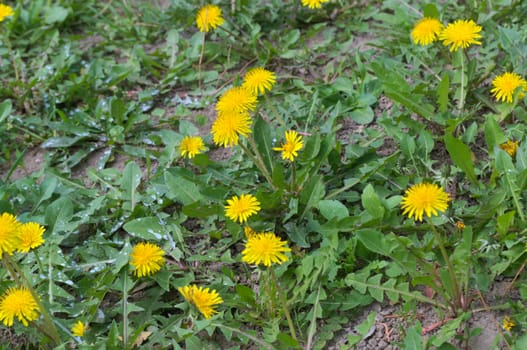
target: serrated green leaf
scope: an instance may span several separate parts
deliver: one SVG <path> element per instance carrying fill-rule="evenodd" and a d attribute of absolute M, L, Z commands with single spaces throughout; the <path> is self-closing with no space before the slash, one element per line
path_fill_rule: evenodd
<path fill-rule="evenodd" d="M 169 171 L 165 171 L 164 175 L 166 184 L 169 190 L 171 195 L 177 200 L 186 205 L 191 203 L 196 202 L 202 199 L 198 186 L 193 182 L 179 175 L 174 175 Z"/>
<path fill-rule="evenodd" d="M 273 154 L 272 139 L 271 130 L 268 123 L 263 120 L 259 115 L 255 121 L 253 131 L 254 129 L 254 140 L 256 144 L 258 151 L 262 158 L 266 168 L 270 174 L 274 173 L 273 172 Z"/>
<path fill-rule="evenodd" d="M 446 134 L 444 138 L 446 148 L 454 164 L 458 167 L 468 176 L 469 180 L 475 184 L 479 183 L 475 173 L 473 160 L 472 159 L 472 153 L 469 147 L 461 141 L 450 134 Z"/>

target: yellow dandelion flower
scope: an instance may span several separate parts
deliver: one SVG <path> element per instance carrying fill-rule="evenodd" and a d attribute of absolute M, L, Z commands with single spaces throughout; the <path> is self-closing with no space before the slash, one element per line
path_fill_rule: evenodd
<path fill-rule="evenodd" d="M 234 221 L 238 221 L 240 223 L 246 222 L 249 217 L 257 213 L 261 209 L 260 204 L 256 197 L 249 194 L 242 194 L 240 197 L 234 196 L 230 199 L 227 200 L 227 204 L 225 207 L 225 212 L 227 217 Z"/>
<path fill-rule="evenodd" d="M 273 150 L 282 152 L 282 159 L 289 159 L 290 161 L 294 161 L 294 158 L 298 156 L 298 151 L 303 147 L 303 143 L 302 138 L 297 132 L 292 130 L 285 131 L 285 136 L 286 142 L 281 145 L 283 146 L 273 148 Z"/>
<path fill-rule="evenodd" d="M 281 264 L 289 259 L 284 253 L 292 250 L 287 247 L 287 241 L 283 241 L 272 232 L 265 232 L 256 234 L 248 238 L 245 248 L 242 252 L 242 261 L 251 264 L 257 265 L 262 264 L 268 267 L 274 263 Z"/>
<path fill-rule="evenodd" d="M 25 288 L 9 288 L 0 298 L 0 320 L 7 326 L 13 326 L 15 316 L 24 326 L 28 326 L 28 321 L 33 321 L 37 319 L 39 315 L 39 309 L 37 304 L 30 291 Z"/>
<path fill-rule="evenodd" d="M 19 229 L 21 225 L 13 215 L 8 213 L 3 213 L 0 217 L 0 259 L 4 252 L 11 255 L 17 247 L 19 243 Z"/>
<path fill-rule="evenodd" d="M 18 252 L 27 253 L 31 249 L 37 248 L 44 243 L 43 234 L 45 230 L 41 225 L 35 222 L 30 222 L 20 225 L 18 232 L 20 240 L 17 249 Z"/>
<path fill-rule="evenodd" d="M 139 277 L 147 276 L 153 274 L 161 269 L 165 262 L 164 256 L 164 251 L 156 245 L 151 243 L 140 243 L 134 246 L 132 253 L 130 255 L 131 260 L 130 263 L 135 269 L 134 273 Z"/>
<path fill-rule="evenodd" d="M 302 5 L 308 7 L 312 9 L 319 8 L 320 8 L 322 4 L 327 2 L 330 0 L 301 0 Z"/>
<path fill-rule="evenodd" d="M 517 141 L 512 141 L 510 140 L 500 145 L 500 148 L 506 152 L 512 157 L 515 155 L 518 148 L 519 142 Z"/>
<path fill-rule="evenodd" d="M 491 92 L 495 97 L 497 101 L 512 103 L 515 91 L 519 89 L 518 97 L 521 98 L 524 96 L 524 91 L 527 91 L 527 81 L 517 74 L 512 72 L 507 72 L 497 77 L 492 81 L 493 89 L 492 87 Z"/>
<path fill-rule="evenodd" d="M 504 329 L 508 332 L 509 332 L 514 328 L 516 324 L 515 323 L 509 316 L 505 316 L 503 319 L 502 324 L 503 329 Z"/>
<path fill-rule="evenodd" d="M 410 218 L 414 217 L 416 221 L 423 221 L 423 214 L 429 217 L 438 215 L 438 212 L 444 212 L 448 207 L 448 202 L 450 199 L 447 193 L 440 187 L 434 184 L 422 183 L 413 186 L 406 190 L 405 194 L 401 202 L 401 207 L 403 210 L 403 215 L 407 215 Z"/>
<path fill-rule="evenodd" d="M 216 309 L 217 305 L 223 303 L 222 299 L 219 295 L 216 290 L 210 290 L 210 288 L 205 288 L 194 285 L 183 286 L 177 289 L 182 295 L 188 303 L 193 304 L 203 315 L 207 319 L 209 319 L 215 314 L 219 312 Z"/>
<path fill-rule="evenodd" d="M 443 30 L 444 26 L 438 19 L 425 17 L 418 21 L 415 25 L 411 33 L 411 36 L 414 43 L 425 46 L 435 42 L 438 38 L 439 33 Z"/>
<path fill-rule="evenodd" d="M 224 19 L 222 16 L 221 10 L 218 6 L 214 5 L 205 5 L 199 9 L 196 19 L 196 23 L 198 28 L 201 32 L 208 32 L 215 29 L 216 27 L 220 26 L 224 23 Z"/>
<path fill-rule="evenodd" d="M 458 20 L 450 24 L 439 33 L 439 40 L 443 41 L 444 46 L 450 46 L 450 51 L 452 52 L 456 51 L 460 48 L 467 48 L 472 44 L 481 45 L 481 43 L 478 39 L 482 37 L 479 33 L 482 29 L 482 27 L 478 25 L 472 20 Z"/>
<path fill-rule="evenodd" d="M 182 157 L 194 158 L 194 156 L 201 153 L 206 149 L 202 138 L 198 136 L 185 136 L 179 146 L 179 152 Z"/>
<path fill-rule="evenodd" d="M 5 18 L 13 15 L 14 13 L 13 8 L 7 5 L 1 4 L 0 5 L 0 22 L 2 22 Z"/>
<path fill-rule="evenodd" d="M 216 105 L 216 109 L 219 115 L 225 114 L 225 113 L 253 111 L 256 107 L 257 101 L 257 97 L 252 92 L 247 89 L 243 87 L 233 87 L 228 90 L 221 95 Z"/>
<path fill-rule="evenodd" d="M 465 225 L 463 221 L 457 221 L 456 224 L 457 229 L 461 231 L 462 230 L 465 228 Z"/>
<path fill-rule="evenodd" d="M 87 325 L 83 323 L 83 322 L 79 320 L 72 326 L 71 331 L 73 336 L 80 337 L 84 336 L 84 334 L 87 328 Z"/>
<path fill-rule="evenodd" d="M 248 71 L 245 76 L 242 85 L 245 88 L 255 95 L 263 94 L 267 91 L 270 91 L 274 85 L 276 81 L 276 76 L 274 73 L 263 68 L 257 67 L 259 68 L 254 68 Z"/>
<path fill-rule="evenodd" d="M 248 112 L 245 111 L 241 112 L 235 112 L 223 113 L 219 115 L 212 125 L 211 132 L 213 136 L 213 140 L 215 144 L 226 147 L 237 145 L 239 141 L 239 135 L 246 137 L 251 133 L 251 128 L 252 120 Z"/>

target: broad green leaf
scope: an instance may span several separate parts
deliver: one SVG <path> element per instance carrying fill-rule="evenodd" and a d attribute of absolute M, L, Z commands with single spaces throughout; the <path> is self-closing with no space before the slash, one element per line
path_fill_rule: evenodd
<path fill-rule="evenodd" d="M 12 108 L 12 103 L 10 99 L 7 99 L 0 103 L 0 123 L 3 123 L 6 118 L 10 115 Z"/>
<path fill-rule="evenodd" d="M 137 188 L 141 181 L 142 175 L 141 170 L 137 164 L 132 161 L 127 164 L 124 169 L 120 184 L 123 191 L 123 200 L 128 200 L 131 204 L 131 210 L 133 211 L 136 203 L 138 199 Z"/>
<path fill-rule="evenodd" d="M 197 218 L 205 218 L 209 217 L 213 215 L 221 215 L 223 208 L 221 205 L 215 204 L 204 204 L 200 202 L 196 202 L 183 206 L 182 211 L 186 216 Z"/>
<path fill-rule="evenodd" d="M 45 14 L 44 21 L 46 24 L 50 24 L 62 22 L 65 20 L 68 15 L 68 9 L 65 8 L 59 5 L 53 5 L 47 9 Z"/>
<path fill-rule="evenodd" d="M 324 197 L 325 191 L 324 184 L 320 175 L 315 175 L 309 179 L 302 191 L 299 198 L 300 203 L 304 205 L 304 210 L 300 216 L 300 220 L 304 217 L 308 210 L 312 208 L 317 206 L 319 201 Z"/>
<path fill-rule="evenodd" d="M 487 144 L 488 150 L 490 154 L 494 154 L 494 148 L 507 141 L 507 140 L 501 128 L 498 123 L 492 115 L 487 115 L 486 118 L 484 134 L 485 134 L 485 140 Z"/>
<path fill-rule="evenodd" d="M 437 91 L 437 98 L 438 108 L 439 112 L 446 112 L 448 109 L 448 104 L 449 100 L 448 99 L 449 87 L 450 83 L 449 81 L 449 77 L 447 73 L 446 72 L 443 76 L 441 81 L 438 86 Z"/>
<path fill-rule="evenodd" d="M 361 197 L 363 206 L 367 211 L 373 218 L 378 219 L 383 218 L 385 210 L 379 197 L 371 184 L 368 184 L 364 190 Z"/>
<path fill-rule="evenodd" d="M 174 175 L 169 171 L 165 171 L 164 176 L 166 184 L 169 190 L 171 196 L 185 205 L 198 201 L 203 198 L 199 190 L 198 186 L 193 182 L 185 178 L 178 174 Z"/>
<path fill-rule="evenodd" d="M 73 204 L 69 197 L 65 196 L 59 198 L 49 205 L 47 207 L 45 213 L 45 223 L 49 232 L 56 232 L 54 233 L 63 232 L 69 232 L 77 225 L 71 222 L 73 214 Z M 56 239 L 62 236 L 60 235 L 56 235 Z"/>
<path fill-rule="evenodd" d="M 513 224 L 515 213 L 515 211 L 509 211 L 497 217 L 497 230 L 498 234 L 502 236 L 507 234 L 509 230 L 509 227 Z"/>
<path fill-rule="evenodd" d="M 111 115 L 114 119 L 116 123 L 117 124 L 122 126 L 126 112 L 126 106 L 123 100 L 122 100 L 118 98 L 112 98 L 110 105 Z"/>
<path fill-rule="evenodd" d="M 372 229 L 360 229 L 355 232 L 355 234 L 361 243 L 368 249 L 373 252 L 384 255 L 389 255 L 389 249 L 386 245 L 385 235 L 379 231 Z"/>
<path fill-rule="evenodd" d="M 349 114 L 352 120 L 359 124 L 368 124 L 372 122 L 374 118 L 374 113 L 371 107 L 367 106 L 363 107 L 357 108 L 351 111 Z"/>
<path fill-rule="evenodd" d="M 473 160 L 472 159 L 472 153 L 469 147 L 459 140 L 450 134 L 446 134 L 444 138 L 446 148 L 454 164 L 458 167 L 468 176 L 469 180 L 475 184 L 479 183 L 475 173 Z"/>
<path fill-rule="evenodd" d="M 438 19 L 440 14 L 435 4 L 429 3 L 425 5 L 423 9 L 423 13 L 424 17 L 433 18 L 434 18 Z"/>
<path fill-rule="evenodd" d="M 424 348 L 422 340 L 422 329 L 421 325 L 419 321 L 417 321 L 415 325 L 408 328 L 406 336 L 404 340 L 404 350 L 423 350 Z"/>
<path fill-rule="evenodd" d="M 256 144 L 258 151 L 263 159 L 266 168 L 271 175 L 273 172 L 273 151 L 272 142 L 271 130 L 268 123 L 258 116 L 255 121 L 253 131 L 254 129 L 254 140 Z M 283 134 L 281 137 L 285 137 Z"/>
<path fill-rule="evenodd" d="M 371 284 L 372 286 L 368 288 L 368 291 L 371 296 L 376 300 L 381 303 L 383 302 L 384 298 L 384 292 L 381 288 L 376 287 L 381 285 L 382 274 L 376 274 L 368 279 L 367 283 Z"/>
<path fill-rule="evenodd" d="M 125 231 L 131 235 L 145 240 L 152 241 L 160 241 L 165 238 L 167 233 L 165 227 L 161 225 L 157 217 L 143 217 L 127 222 L 123 227 Z"/>
<path fill-rule="evenodd" d="M 427 104 L 423 103 L 417 99 L 410 93 L 404 93 L 399 90 L 395 89 L 387 88 L 385 91 L 386 96 L 395 101 L 400 103 L 412 111 L 424 118 L 428 120 L 432 119 L 434 114 L 433 107 Z"/>
<path fill-rule="evenodd" d="M 349 216 L 349 212 L 346 206 L 337 200 L 321 200 L 318 204 L 318 208 L 323 216 L 328 220 L 335 218 L 339 219 L 339 220 Z"/>

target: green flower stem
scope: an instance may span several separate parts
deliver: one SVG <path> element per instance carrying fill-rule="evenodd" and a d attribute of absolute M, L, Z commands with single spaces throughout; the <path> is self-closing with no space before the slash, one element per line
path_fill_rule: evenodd
<path fill-rule="evenodd" d="M 275 116 L 277 120 L 281 126 L 286 127 L 286 124 L 284 120 L 281 116 L 278 111 L 267 95 L 268 94 L 264 94 L 264 97 L 266 102 L 268 106 Z"/>
<path fill-rule="evenodd" d="M 127 347 L 128 335 L 128 310 L 127 306 L 128 300 L 128 284 L 129 280 L 128 271 L 128 266 L 127 264 L 123 270 L 122 269 L 123 287 L 123 298 L 122 302 L 123 316 L 123 347 L 125 348 Z"/>
<path fill-rule="evenodd" d="M 8 51 L 9 56 L 11 59 L 15 75 L 15 77 L 16 81 L 19 81 L 19 74 L 15 56 L 14 55 L 10 41 L 8 35 L 5 34 L 2 27 L 0 25 L 0 35 L 4 38 Z"/>
<path fill-rule="evenodd" d="M 464 91 L 465 86 L 464 85 L 464 56 L 465 52 L 463 51 L 462 51 L 460 57 L 461 55 L 461 77 L 460 96 L 459 102 L 458 104 L 459 116 L 462 116 L 464 105 L 465 100 Z"/>
<path fill-rule="evenodd" d="M 23 286 L 28 289 L 35 301 L 44 319 L 45 328 L 41 329 L 45 335 L 53 341 L 57 346 L 61 344 L 60 336 L 47 309 L 41 301 L 39 296 L 36 292 L 27 278 L 16 262 L 12 260 L 8 254 L 3 254 L 4 265 L 8 265 L 12 266 L 8 270 L 14 279 L 18 282 Z"/>
<path fill-rule="evenodd" d="M 294 161 L 293 160 L 291 167 L 292 165 L 292 175 L 291 186 L 291 190 L 292 192 L 296 192 L 296 166 Z"/>
<path fill-rule="evenodd" d="M 35 256 L 35 258 L 39 267 L 40 273 L 43 274 L 44 274 L 44 270 L 45 271 L 41 261 L 40 257 L 37 252 L 37 250 L 32 250 Z M 50 305 L 53 301 L 52 298 L 52 280 L 50 275 L 48 276 L 49 284 L 48 289 L 49 297 L 49 301 Z M 50 273 L 51 275 L 51 269 L 49 269 Z"/>
<path fill-rule="evenodd" d="M 204 54 L 205 42 L 206 36 L 206 32 L 203 32 L 202 39 L 201 51 L 199 59 L 198 68 L 198 86 L 200 90 L 201 88 L 201 67 L 203 59 Z"/>
<path fill-rule="evenodd" d="M 447 265 L 452 283 L 454 288 L 455 296 L 455 304 L 459 309 L 462 305 L 462 298 L 459 286 L 456 278 L 456 274 L 447 252 L 443 243 L 442 238 L 436 227 L 431 222 L 432 231 L 433 231 L 439 246 L 442 255 Z"/>
<path fill-rule="evenodd" d="M 276 289 L 278 292 L 280 300 L 281 303 L 288 323 L 292 338 L 297 341 L 297 338 L 295 330 L 292 319 L 289 312 L 284 294 L 278 283 L 274 270 L 272 266 L 270 266 L 269 269 L 272 280 L 275 285 Z"/>
<path fill-rule="evenodd" d="M 261 172 L 273 189 L 275 188 L 274 183 L 273 185 L 272 179 L 266 167 L 260 154 L 257 149 L 253 139 L 251 137 L 247 137 L 248 141 L 255 153 L 253 154 L 241 141 L 239 144 L 242 149 L 249 157 Z"/>

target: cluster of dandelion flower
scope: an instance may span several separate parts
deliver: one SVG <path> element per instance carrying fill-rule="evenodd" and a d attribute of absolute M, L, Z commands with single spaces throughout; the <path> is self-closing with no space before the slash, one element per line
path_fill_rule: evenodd
<path fill-rule="evenodd" d="M 251 234 L 247 235 L 247 240 L 245 248 L 242 252 L 242 261 L 251 264 L 259 265 L 262 264 L 268 267 L 274 264 L 281 264 L 287 261 L 288 257 L 284 253 L 289 252 L 291 249 L 287 245 L 287 241 L 282 241 L 274 232 L 265 232 L 257 233 L 251 232 Z"/>
<path fill-rule="evenodd" d="M 311 9 L 321 8 L 322 4 L 327 2 L 330 0 L 301 0 L 301 4 L 304 6 L 308 7 Z"/>
<path fill-rule="evenodd" d="M 438 19 L 429 17 L 424 17 L 415 24 L 411 34 L 412 39 L 414 43 L 425 46 L 430 44 L 438 40 L 442 42 L 444 46 L 450 46 L 449 51 L 454 52 L 461 48 L 466 49 L 471 45 L 481 45 L 480 40 L 482 27 L 478 25 L 472 20 L 457 20 L 454 22 L 449 24 L 445 27 Z"/>
<path fill-rule="evenodd" d="M 523 98 L 525 91 L 527 91 L 527 82 L 524 78 L 517 74 L 513 72 L 506 72 L 493 79 L 492 84 L 491 94 L 495 97 L 497 101 L 512 103 L 515 92 L 518 91 L 518 98 Z"/>
<path fill-rule="evenodd" d="M 293 159 L 298 156 L 298 152 L 303 146 L 303 142 L 302 137 L 297 132 L 292 130 L 285 131 L 285 143 L 282 144 L 281 147 L 274 147 L 273 150 L 282 152 L 282 159 L 287 159 L 291 161 L 291 162 L 295 160 Z"/>
<path fill-rule="evenodd" d="M 413 186 L 406 190 L 401 202 L 401 207 L 403 211 L 403 215 L 407 215 L 409 219 L 413 217 L 417 221 L 423 221 L 423 214 L 429 217 L 438 215 L 439 212 L 444 212 L 448 208 L 449 196 L 442 188 L 437 185 L 428 183 L 421 183 Z"/>
<path fill-rule="evenodd" d="M 39 315 L 39 308 L 37 303 L 28 289 L 24 288 L 18 288 L 14 287 L 8 289 L 0 298 L 0 321 L 2 321 L 4 325 L 11 327 L 14 323 L 14 319 L 17 318 L 24 326 L 28 326 L 29 322 L 35 321 Z"/>
<path fill-rule="evenodd" d="M 39 224 L 34 222 L 20 223 L 15 216 L 9 213 L 2 213 L 0 216 L 0 260 L 3 253 L 11 255 L 16 251 L 26 253 L 30 250 L 38 247 L 44 243 L 43 234 L 46 230 Z"/>
<path fill-rule="evenodd" d="M 217 117 L 212 125 L 211 131 L 214 143 L 221 146 L 228 147 L 239 144 L 239 135 L 246 137 L 251 133 L 251 127 L 252 121 L 250 113 L 255 110 L 258 101 L 257 94 L 263 94 L 267 91 L 271 90 L 276 81 L 275 74 L 263 68 L 258 67 L 248 71 L 245 76 L 241 86 L 237 87 L 232 87 L 223 93 L 218 100 L 215 108 L 217 113 Z"/>
<path fill-rule="evenodd" d="M 134 274 L 138 277 L 148 276 L 158 272 L 165 263 L 164 255 L 164 251 L 158 246 L 154 244 L 142 242 L 136 245 L 135 245 L 130 255 L 130 263 L 134 268 Z"/>
<path fill-rule="evenodd" d="M 215 314 L 219 312 L 216 309 L 217 305 L 223 303 L 222 299 L 219 295 L 216 290 L 212 290 L 209 288 L 199 287 L 195 285 L 188 285 L 183 287 L 178 288 L 178 290 L 182 295 L 188 303 L 193 304 L 203 315 L 207 319 L 209 319 Z"/>
<path fill-rule="evenodd" d="M 13 15 L 14 13 L 13 9 L 9 6 L 4 4 L 0 4 L 0 22 L 4 21 L 4 19 Z"/>

